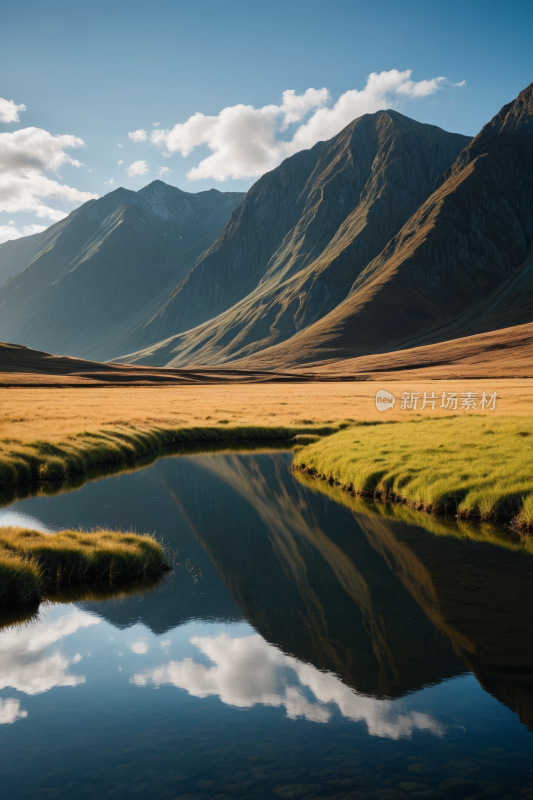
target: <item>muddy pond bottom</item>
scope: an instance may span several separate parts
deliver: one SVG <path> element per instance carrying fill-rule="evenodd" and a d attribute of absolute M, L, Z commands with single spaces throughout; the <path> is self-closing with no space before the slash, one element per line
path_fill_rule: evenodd
<path fill-rule="evenodd" d="M 37 496 L 0 496 L 0 524 L 19 524 L 50 531 L 66 527 L 114 527 L 155 532 L 177 553 L 174 575 L 155 588 L 138 587 L 133 594 L 94 593 L 28 610 L 11 608 L 0 617 L 0 798 L 64 798 L 191 800 L 343 798 L 533 798 L 533 590 L 532 559 L 515 550 L 432 533 L 423 526 L 394 519 L 375 507 L 329 496 L 290 473 L 291 453 L 277 450 L 233 451 L 225 447 L 206 452 L 183 448 L 118 475 L 90 474 L 87 484 L 36 487 Z"/>

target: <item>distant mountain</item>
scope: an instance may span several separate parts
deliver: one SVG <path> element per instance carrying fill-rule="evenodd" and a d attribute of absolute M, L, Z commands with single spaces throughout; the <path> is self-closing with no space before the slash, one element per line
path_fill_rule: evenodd
<path fill-rule="evenodd" d="M 87 204 L 41 234 L 0 245 L 0 307 L 0 339 L 65 355 L 155 366 L 237 365 L 239 369 L 280 370 L 427 346 L 533 322 L 533 83 L 494 117 L 474 139 L 411 120 L 392 110 L 357 118 L 334 138 L 293 156 L 258 180 L 245 195 L 212 191 L 191 195 L 157 181 L 136 193 L 121 189 Z"/>
<path fill-rule="evenodd" d="M 210 247 L 243 197 L 243 193 L 224 193 L 214 190 L 191 194 L 157 180 L 136 193 L 120 188 L 97 200 L 91 200 L 42 233 L 5 243 L 0 246 L 0 338 L 63 354 L 105 359 L 114 354 L 122 341 L 126 350 L 130 331 L 151 317 L 172 290 L 187 274 L 203 251 Z"/>
<path fill-rule="evenodd" d="M 329 313 L 347 297 L 354 282 L 431 193 L 435 181 L 471 140 L 409 119 L 396 112 L 384 111 L 358 118 L 333 139 L 296 154 L 254 184 L 216 242 L 206 252 L 135 339 L 143 350 L 124 360 L 153 364 L 220 363 L 247 355 L 287 339 Z"/>
<path fill-rule="evenodd" d="M 511 103 L 503 107 L 464 150 L 438 181 L 435 190 L 355 281 L 349 296 L 329 314 L 288 341 L 238 364 L 265 369 L 354 357 L 430 344 L 506 328 L 533 321 L 533 88 L 532 84 Z"/>

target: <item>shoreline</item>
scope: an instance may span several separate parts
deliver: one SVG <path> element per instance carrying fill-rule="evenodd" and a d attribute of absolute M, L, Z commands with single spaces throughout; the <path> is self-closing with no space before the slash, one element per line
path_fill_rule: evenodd
<path fill-rule="evenodd" d="M 315 481 L 328 484 L 350 497 L 385 504 L 391 503 L 397 505 L 406 507 L 413 511 L 432 517 L 437 517 L 447 522 L 451 520 L 446 510 L 441 511 L 433 506 L 415 502 L 405 496 L 392 492 L 356 492 L 347 484 L 343 484 L 332 477 L 320 473 L 315 469 L 296 464 L 293 462 L 290 467 L 291 472 L 303 474 Z M 452 522 L 463 521 L 488 524 L 497 527 L 503 527 L 507 533 L 519 538 L 526 537 L 533 541 L 533 525 L 527 525 L 521 522 L 516 516 L 508 523 L 503 521 L 473 513 L 452 513 Z M 456 512 L 459 510 L 456 506 L 451 512 Z"/>

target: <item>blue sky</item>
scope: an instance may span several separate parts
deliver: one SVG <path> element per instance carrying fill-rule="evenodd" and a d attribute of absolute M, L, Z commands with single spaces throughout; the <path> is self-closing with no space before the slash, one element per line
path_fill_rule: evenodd
<path fill-rule="evenodd" d="M 91 195 L 101 196 L 120 185 L 137 190 L 158 176 L 190 192 L 207 189 L 246 190 L 259 175 L 299 148 L 336 133 L 346 124 L 346 114 L 375 109 L 380 102 L 416 119 L 473 136 L 500 108 L 533 80 L 532 58 L 533 2 L 528 0 L 501 2 L 368 2 L 277 0 L 267 3 L 213 0 L 190 2 L 94 0 L 90 3 L 22 1 L 2 7 L 2 44 L 0 48 L 0 97 L 27 108 L 16 112 L 19 121 L 0 123 L 0 161 L 5 183 L 0 185 L 0 228 L 29 232 L 31 225 L 47 226 Z M 381 75 L 373 89 L 365 88 L 370 73 Z M 339 98 L 354 90 L 363 94 L 345 96 L 345 108 L 335 108 Z M 28 137 L 22 130 L 36 127 L 44 133 Z M 328 94 L 304 94 L 310 89 L 328 89 Z M 247 143 L 257 137 L 257 147 L 247 152 Z M 55 183 L 70 188 L 53 195 Z M 235 110 L 235 106 L 250 106 L 263 111 Z M 127 134 L 143 130 L 134 142 Z M 154 130 L 174 132 L 154 137 Z M 187 122 L 198 111 L 203 117 Z M 282 94 L 293 89 L 294 97 Z"/>

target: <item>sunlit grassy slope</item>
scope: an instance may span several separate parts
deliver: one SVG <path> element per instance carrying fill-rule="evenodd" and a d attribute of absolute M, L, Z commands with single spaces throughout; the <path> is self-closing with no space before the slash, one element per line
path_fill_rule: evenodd
<path fill-rule="evenodd" d="M 163 548 L 152 536 L 118 532 L 104 529 L 88 532 L 65 530 L 51 535 L 19 527 L 2 527 L 0 531 L 0 603 L 13 602 L 30 602 L 40 598 L 49 586 L 68 586 L 88 581 L 120 581 L 134 577 L 144 577 L 160 574 L 168 568 Z"/>
<path fill-rule="evenodd" d="M 356 494 L 403 500 L 418 509 L 490 521 L 502 520 L 511 521 L 519 528 L 533 528 L 533 419 L 526 417 L 498 417 L 467 416 L 375 425 L 357 425 L 302 448 L 295 455 L 295 466 L 338 484 Z"/>

